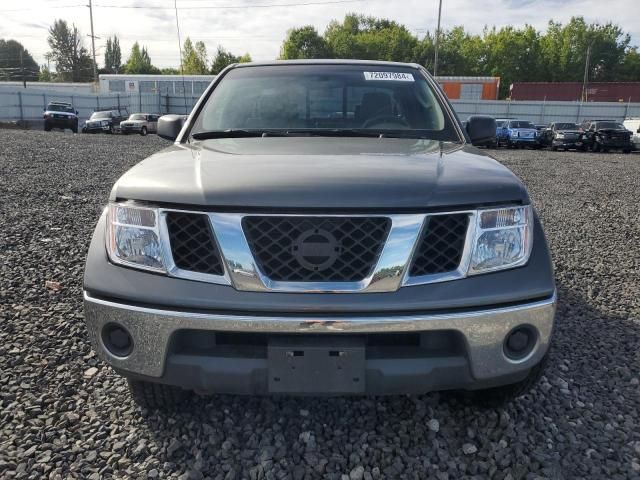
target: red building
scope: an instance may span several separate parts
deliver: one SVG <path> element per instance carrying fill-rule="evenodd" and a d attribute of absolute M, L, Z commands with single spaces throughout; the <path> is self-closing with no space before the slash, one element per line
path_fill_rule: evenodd
<path fill-rule="evenodd" d="M 510 100 L 565 101 L 578 101 L 582 100 L 583 88 L 582 82 L 516 82 L 510 85 Z M 586 85 L 585 101 L 594 102 L 640 102 L 640 82 L 591 82 Z"/>

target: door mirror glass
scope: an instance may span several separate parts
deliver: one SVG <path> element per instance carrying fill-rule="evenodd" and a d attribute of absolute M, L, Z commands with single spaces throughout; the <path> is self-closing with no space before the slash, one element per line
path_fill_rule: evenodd
<path fill-rule="evenodd" d="M 468 118 L 466 125 L 466 131 L 470 138 L 473 145 L 483 144 L 493 140 L 496 135 L 496 120 L 487 116 L 472 116 Z"/>

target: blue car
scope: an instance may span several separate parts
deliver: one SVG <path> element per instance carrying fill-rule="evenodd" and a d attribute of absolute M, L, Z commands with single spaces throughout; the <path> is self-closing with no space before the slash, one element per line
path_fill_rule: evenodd
<path fill-rule="evenodd" d="M 507 129 L 508 123 L 512 120 L 508 118 L 496 118 L 496 146 L 498 147 L 502 145 L 507 145 L 507 135 L 508 131 Z"/>
<path fill-rule="evenodd" d="M 539 133 L 534 124 L 528 121 L 520 120 L 509 120 L 504 128 L 506 140 L 504 143 L 511 148 L 515 148 L 529 146 L 536 148 L 540 146 L 538 137 Z"/>

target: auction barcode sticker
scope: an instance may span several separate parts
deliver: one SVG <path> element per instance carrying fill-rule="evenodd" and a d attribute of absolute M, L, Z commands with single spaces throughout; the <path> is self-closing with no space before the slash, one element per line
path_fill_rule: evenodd
<path fill-rule="evenodd" d="M 365 80 L 374 80 L 393 81 L 414 82 L 414 78 L 411 73 L 391 72 L 363 72 L 364 74 Z"/>

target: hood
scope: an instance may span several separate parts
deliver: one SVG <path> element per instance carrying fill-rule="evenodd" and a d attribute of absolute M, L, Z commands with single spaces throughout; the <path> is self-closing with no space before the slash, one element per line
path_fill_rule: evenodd
<path fill-rule="evenodd" d="M 72 112 L 71 112 L 51 111 L 47 110 L 43 113 L 50 115 L 57 115 L 74 117 L 77 115 L 76 114 Z"/>
<path fill-rule="evenodd" d="M 133 200 L 214 207 L 232 210 L 249 210 L 253 208 L 302 209 L 418 209 L 529 201 L 525 188 L 513 173 L 495 160 L 473 147 L 427 140 L 404 139 L 299 137 L 268 137 L 264 138 L 219 139 L 172 146 L 144 160 L 123 175 L 113 188 L 110 199 Z"/>
<path fill-rule="evenodd" d="M 605 128 L 601 128 L 597 129 L 597 132 L 602 133 L 610 133 L 625 134 L 629 134 L 633 133 L 626 129 Z"/>
<path fill-rule="evenodd" d="M 537 129 L 533 128 L 509 128 L 510 131 L 522 133 L 537 133 L 538 131 Z"/>

